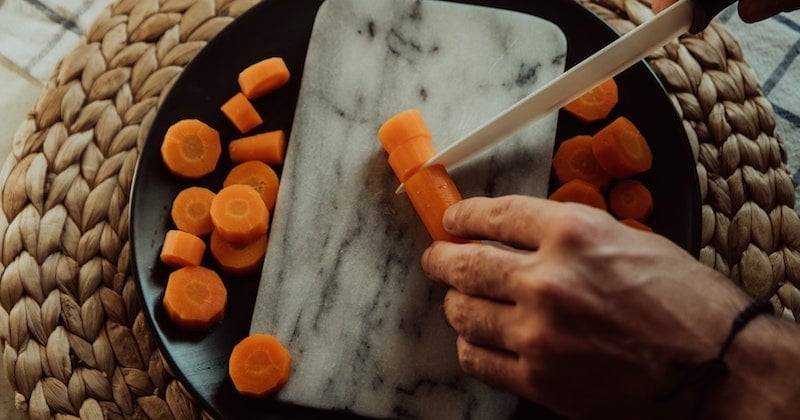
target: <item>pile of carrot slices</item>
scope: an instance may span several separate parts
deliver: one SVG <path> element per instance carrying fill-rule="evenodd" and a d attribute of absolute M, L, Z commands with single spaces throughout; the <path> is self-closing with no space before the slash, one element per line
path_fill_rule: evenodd
<path fill-rule="evenodd" d="M 249 135 L 228 141 L 227 148 L 229 159 L 235 164 L 216 191 L 199 185 L 192 185 L 180 191 L 173 200 L 170 216 L 175 228 L 166 233 L 160 255 L 160 261 L 174 269 L 168 277 L 162 301 L 163 307 L 171 322 L 186 330 L 207 331 L 223 320 L 227 301 L 227 290 L 225 284 L 229 277 L 245 276 L 259 272 L 266 254 L 270 214 L 274 210 L 279 187 L 279 177 L 274 167 L 282 165 L 286 151 L 286 137 L 282 129 Z M 258 334 L 247 337 L 233 349 L 229 362 L 229 374 L 236 389 L 243 395 L 265 397 L 274 393 L 288 381 L 291 371 L 291 358 L 287 350 L 271 335 Z M 222 142 L 218 131 L 199 119 L 185 119 L 176 122 L 167 130 L 161 146 L 161 155 L 164 163 L 171 173 L 181 178 L 199 181 L 216 170 L 222 154 Z M 272 57 L 261 61 L 242 70 L 238 78 L 240 90 L 221 106 L 220 110 L 242 135 L 261 125 L 263 120 L 250 101 L 278 89 L 289 80 L 289 72 L 282 58 Z"/>
<path fill-rule="evenodd" d="M 652 152 L 645 138 L 632 121 L 622 116 L 616 118 L 592 135 L 578 135 L 562 142 L 555 151 L 552 162 L 553 173 L 558 182 L 558 188 L 550 194 L 549 199 L 564 202 L 576 202 L 609 211 L 624 224 L 637 229 L 651 231 L 647 223 L 653 209 L 653 199 L 651 191 L 636 177 L 652 168 Z M 618 102 L 618 89 L 613 77 L 566 106 L 564 110 L 583 123 L 598 123 L 607 118 Z"/>

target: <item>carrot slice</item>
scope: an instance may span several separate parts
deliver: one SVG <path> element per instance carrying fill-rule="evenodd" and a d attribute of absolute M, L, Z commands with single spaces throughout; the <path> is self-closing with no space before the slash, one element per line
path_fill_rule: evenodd
<path fill-rule="evenodd" d="M 168 279 L 163 299 L 164 309 L 171 320 L 180 327 L 191 330 L 205 330 L 223 318 L 227 297 L 227 291 L 219 275 L 214 271 L 201 266 L 185 266 L 171 273 Z"/>
<path fill-rule="evenodd" d="M 405 183 L 407 195 L 433 240 L 449 241 L 459 243 L 467 242 L 463 239 L 456 237 L 446 231 L 443 225 L 443 217 L 446 209 L 462 199 L 458 189 L 446 170 L 442 165 L 434 165 L 417 170 Z"/>
<path fill-rule="evenodd" d="M 653 232 L 652 228 L 639 221 L 632 219 L 621 219 L 620 222 L 632 228 L 648 232 Z"/>
<path fill-rule="evenodd" d="M 417 138 L 432 139 L 431 134 L 420 112 L 415 109 L 408 109 L 397 114 L 386 121 L 380 128 L 378 132 L 378 137 L 381 144 L 386 151 L 390 155 L 394 152 L 397 147 Z"/>
<path fill-rule="evenodd" d="M 290 79 L 290 73 L 283 59 L 279 57 L 271 57 L 263 60 L 249 66 L 239 73 L 238 77 L 238 81 L 241 91 L 247 98 L 252 99 L 262 96 L 284 85 Z"/>
<path fill-rule="evenodd" d="M 236 244 L 222 238 L 216 231 L 211 233 L 210 244 L 210 251 L 216 262 L 225 273 L 241 276 L 253 273 L 260 269 L 265 256 L 268 240 L 266 235 L 260 236 L 252 242 L 244 244 Z"/>
<path fill-rule="evenodd" d="M 291 374 L 291 355 L 274 336 L 266 334 L 252 334 L 239 342 L 233 349 L 230 356 L 228 369 L 230 378 L 238 392 L 243 395 L 257 397 L 267 397 L 278 391 L 281 387 L 287 383 Z"/>
<path fill-rule="evenodd" d="M 618 178 L 626 178 L 644 172 L 652 167 L 652 153 L 645 138 L 631 121 L 624 117 L 619 117 L 594 135 L 592 145 L 592 150 L 600 166 L 611 175 Z"/>
<path fill-rule="evenodd" d="M 201 239 L 193 234 L 177 230 L 170 230 L 166 233 L 160 256 L 161 261 L 168 265 L 175 267 L 181 267 L 189 265 L 200 265 L 206 248 L 205 242 Z"/>
<path fill-rule="evenodd" d="M 210 209 L 210 215 L 216 231 L 226 240 L 236 243 L 248 243 L 267 233 L 269 219 L 269 213 L 265 204 L 258 192 L 248 185 L 235 184 L 223 188 L 213 199 Z"/>
<path fill-rule="evenodd" d="M 609 206 L 612 212 L 620 219 L 633 219 L 642 222 L 646 220 L 653 211 L 653 198 L 651 192 L 640 182 L 636 180 L 624 180 L 615 185 L 611 190 L 609 194 Z"/>
<path fill-rule="evenodd" d="M 286 138 L 283 130 L 276 130 L 245 137 L 231 141 L 228 147 L 230 159 L 235 163 L 241 163 L 253 160 L 258 160 L 270 165 L 282 165 L 285 157 L 286 149 Z"/>
<path fill-rule="evenodd" d="M 584 123 L 590 123 L 602 120 L 608 116 L 618 102 L 618 86 L 612 77 L 565 106 L 563 109 L 571 114 L 580 121 Z"/>
<path fill-rule="evenodd" d="M 607 210 L 606 202 L 600 190 L 594 185 L 579 179 L 574 179 L 564 184 L 554 191 L 548 198 L 552 200 L 562 202 L 572 202 L 584 204 L 604 210 Z"/>
<path fill-rule="evenodd" d="M 177 228 L 182 231 L 190 233 L 197 236 L 203 236 L 209 234 L 213 229 L 213 224 L 211 220 L 209 211 L 211 203 L 215 195 L 212 191 L 206 188 L 193 186 L 180 191 L 173 201 L 171 211 L 171 217 Z"/>
<path fill-rule="evenodd" d="M 221 110 L 226 116 L 237 128 L 241 133 L 245 133 L 260 125 L 263 121 L 261 117 L 245 95 L 240 92 L 238 92 L 221 106 Z"/>
<path fill-rule="evenodd" d="M 266 164 L 260 161 L 248 161 L 238 165 L 231 169 L 223 182 L 223 187 L 237 184 L 248 185 L 257 191 L 261 197 L 268 210 L 272 211 L 276 201 L 279 185 L 279 180 L 277 175 L 273 169 Z"/>
<path fill-rule="evenodd" d="M 388 162 L 398 179 L 403 183 L 429 159 L 434 156 L 436 151 L 429 138 L 421 137 L 416 137 L 396 147 L 393 152 L 389 155 Z"/>
<path fill-rule="evenodd" d="M 169 170 L 175 175 L 186 178 L 196 179 L 211 173 L 215 168 L 221 153 L 221 147 L 219 135 L 217 131 L 201 121 L 196 119 L 185 119 L 172 124 L 168 129 L 165 135 L 160 149 L 163 161 Z"/>
<path fill-rule="evenodd" d="M 578 135 L 562 142 L 559 146 L 553 158 L 552 164 L 554 172 L 557 178 L 561 183 L 565 183 L 574 179 L 580 179 L 602 188 L 610 183 L 611 177 L 598 163 L 592 151 L 592 136 L 584 135 Z"/>

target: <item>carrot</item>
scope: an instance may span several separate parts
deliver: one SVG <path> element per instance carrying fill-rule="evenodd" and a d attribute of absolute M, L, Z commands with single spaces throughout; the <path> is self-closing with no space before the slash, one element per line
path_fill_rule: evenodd
<path fill-rule="evenodd" d="M 429 159 L 434 156 L 436 151 L 430 139 L 423 137 L 416 137 L 396 147 L 393 152 L 389 155 L 388 162 L 398 179 L 402 182 L 406 182 L 408 178 L 424 164 Z"/>
<path fill-rule="evenodd" d="M 238 244 L 227 241 L 223 238 L 216 231 L 211 233 L 210 246 L 210 251 L 216 262 L 225 273 L 236 275 L 245 275 L 253 273 L 260 269 L 265 256 L 268 240 L 266 235 L 260 236 L 252 242 L 244 244 Z"/>
<path fill-rule="evenodd" d="M 636 229 L 649 232 L 653 232 L 652 228 L 648 226 L 643 223 L 633 219 L 623 219 L 619 221 L 621 222 L 621 223 L 633 228 Z"/>
<path fill-rule="evenodd" d="M 175 267 L 181 267 L 189 265 L 200 265 L 206 248 L 205 242 L 201 239 L 193 234 L 177 230 L 169 230 L 166 234 L 160 255 L 161 261 L 168 265 Z"/>
<path fill-rule="evenodd" d="M 430 132 L 420 112 L 415 109 L 408 109 L 397 114 L 386 121 L 380 128 L 378 132 L 378 137 L 381 144 L 386 151 L 390 156 L 395 150 L 399 146 L 417 138 L 424 138 L 430 141 L 432 137 Z"/>
<path fill-rule="evenodd" d="M 236 166 L 230 171 L 223 182 L 223 187 L 237 184 L 248 185 L 257 191 L 269 211 L 273 209 L 276 201 L 279 184 L 279 180 L 277 175 L 273 169 L 266 164 L 260 161 L 247 161 Z"/>
<path fill-rule="evenodd" d="M 568 104 L 564 106 L 564 110 L 571 114 L 580 121 L 584 123 L 592 123 L 606 118 L 618 102 L 618 86 L 612 77 Z"/>
<path fill-rule="evenodd" d="M 285 157 L 286 149 L 286 138 L 283 130 L 276 130 L 245 137 L 231 141 L 228 147 L 230 159 L 235 163 L 241 163 L 253 160 L 258 160 L 270 165 L 282 165 Z"/>
<path fill-rule="evenodd" d="M 168 129 L 165 135 L 160 149 L 163 161 L 169 170 L 174 174 L 185 178 L 196 179 L 211 173 L 215 168 L 221 153 L 220 137 L 217 131 L 199 120 L 195 119 L 185 119 L 172 124 Z"/>
<path fill-rule="evenodd" d="M 249 66 L 239 73 L 238 77 L 238 81 L 241 91 L 247 98 L 252 99 L 262 96 L 284 85 L 290 79 L 290 74 L 283 59 L 279 57 L 271 57 L 263 60 Z"/>
<path fill-rule="evenodd" d="M 210 209 L 210 214 L 216 232 L 225 239 L 231 242 L 243 244 L 251 242 L 267 232 L 269 220 L 269 213 L 265 204 L 258 192 L 248 185 L 235 184 L 223 188 L 213 199 Z"/>
<path fill-rule="evenodd" d="M 610 183 L 611 177 L 598 163 L 592 151 L 592 136 L 584 135 L 578 135 L 562 142 L 559 146 L 553 158 L 552 163 L 553 169 L 557 178 L 561 183 L 565 183 L 574 179 L 580 179 L 602 188 Z"/>
<path fill-rule="evenodd" d="M 407 195 L 433 240 L 438 240 L 460 243 L 467 242 L 463 239 L 453 236 L 445 230 L 442 222 L 444 213 L 448 207 L 462 199 L 458 189 L 442 165 L 435 165 L 418 170 L 405 183 Z"/>
<path fill-rule="evenodd" d="M 609 194 L 609 206 L 614 214 L 621 219 L 634 219 L 643 223 L 653 211 L 653 198 L 651 192 L 640 182 L 636 180 L 624 180 L 615 185 L 611 190 Z"/>
<path fill-rule="evenodd" d="M 223 318 L 227 297 L 227 291 L 219 275 L 213 270 L 200 266 L 186 266 L 172 272 L 169 276 L 163 299 L 164 309 L 171 320 L 180 327 L 191 330 L 205 330 Z"/>
<path fill-rule="evenodd" d="M 579 179 L 575 179 L 563 184 L 548 197 L 552 200 L 562 202 L 574 202 L 584 204 L 607 211 L 606 202 L 600 190 L 594 185 Z"/>
<path fill-rule="evenodd" d="M 267 397 L 278 391 L 284 385 L 288 382 L 291 374 L 291 356 L 288 351 L 274 336 L 266 334 L 252 334 L 239 342 L 233 349 L 230 356 L 228 369 L 229 375 L 237 391 L 243 395 L 257 397 Z"/>
<path fill-rule="evenodd" d="M 245 95 L 240 92 L 232 97 L 226 102 L 220 108 L 226 116 L 237 128 L 241 133 L 245 133 L 261 124 L 263 121 L 256 110 Z"/>
<path fill-rule="evenodd" d="M 619 117 L 594 135 L 592 145 L 593 152 L 600 166 L 611 175 L 618 178 L 626 178 L 644 172 L 652 167 L 652 153 L 644 137 L 632 122 L 624 117 Z"/>
<path fill-rule="evenodd" d="M 212 191 L 206 188 L 193 186 L 180 191 L 173 201 L 171 211 L 171 217 L 177 228 L 182 231 L 190 233 L 197 236 L 203 236 L 209 233 L 213 230 L 213 224 L 210 217 L 209 210 L 212 201 L 215 195 Z"/>

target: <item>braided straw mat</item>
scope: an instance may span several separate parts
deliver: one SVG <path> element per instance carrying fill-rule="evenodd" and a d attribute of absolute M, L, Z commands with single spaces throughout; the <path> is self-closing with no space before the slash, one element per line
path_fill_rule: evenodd
<path fill-rule="evenodd" d="M 128 233 L 128 200 L 135 163 L 159 104 L 185 65 L 220 30 L 257 1 L 250 0 L 118 0 L 101 14 L 78 46 L 60 62 L 34 109 L 15 135 L 13 150 L 0 172 L 0 342 L 3 346 L 3 363 L 16 394 L 17 405 L 32 417 L 193 418 L 205 416 L 170 372 L 145 321 L 130 269 Z M 718 269 L 754 297 L 771 297 L 777 312 L 791 318 L 800 313 L 800 292 L 793 286 L 800 281 L 800 221 L 794 210 L 794 188 L 785 164 L 787 155 L 775 129 L 775 116 L 734 38 L 716 22 L 698 36 L 678 39 L 649 58 L 684 122 L 696 158 L 702 196 L 702 261 Z M 624 33 L 651 16 L 648 0 L 579 0 Z"/>

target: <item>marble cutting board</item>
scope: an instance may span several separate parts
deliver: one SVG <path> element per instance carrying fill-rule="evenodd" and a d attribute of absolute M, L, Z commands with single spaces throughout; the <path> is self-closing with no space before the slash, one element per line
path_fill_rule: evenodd
<path fill-rule="evenodd" d="M 516 397 L 489 387 L 459 371 L 455 349 L 455 336 L 440 310 L 445 289 L 427 280 L 418 259 L 431 240 L 406 197 L 393 194 L 398 183 L 375 136 L 381 123 L 404 108 L 419 108 L 425 117 L 440 150 L 563 71 L 567 42 L 557 26 L 535 17 L 509 11 L 438 1 L 386 0 L 327 0 L 318 12 L 309 47 L 265 263 L 250 331 L 275 334 L 289 349 L 293 357 L 293 377 L 276 398 L 299 405 L 349 411 L 372 417 L 461 418 L 504 418 L 516 411 Z M 464 196 L 513 194 L 546 195 L 557 115 L 551 115 L 473 161 L 451 172 Z"/>

